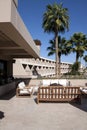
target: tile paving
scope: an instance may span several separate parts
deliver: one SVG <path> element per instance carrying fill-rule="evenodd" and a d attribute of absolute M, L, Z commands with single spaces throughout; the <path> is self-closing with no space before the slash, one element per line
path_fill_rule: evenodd
<path fill-rule="evenodd" d="M 82 103 L 81 105 L 77 104 L 63 103 L 43 103 L 37 104 L 36 101 L 36 95 L 34 95 L 30 98 L 17 98 L 15 95 L 15 93 L 10 93 L 5 96 L 1 98 L 0 99 L 0 130 L 78 130 L 87 130 L 87 97 L 82 97 Z"/>

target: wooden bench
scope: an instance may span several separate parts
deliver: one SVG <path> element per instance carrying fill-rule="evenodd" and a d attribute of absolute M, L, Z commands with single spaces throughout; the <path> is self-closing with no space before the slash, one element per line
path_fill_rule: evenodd
<path fill-rule="evenodd" d="M 38 104 L 41 100 L 42 101 L 50 102 L 48 101 L 52 102 L 56 102 L 54 101 L 59 102 L 65 102 L 76 101 L 81 104 L 81 96 L 80 87 L 63 87 L 59 86 L 61 87 L 55 86 L 50 86 L 46 87 L 41 87 L 38 89 L 37 102 Z"/>

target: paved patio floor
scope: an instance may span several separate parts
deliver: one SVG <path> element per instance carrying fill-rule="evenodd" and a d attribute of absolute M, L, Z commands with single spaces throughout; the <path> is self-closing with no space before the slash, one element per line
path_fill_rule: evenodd
<path fill-rule="evenodd" d="M 36 98 L 36 96 L 34 95 L 30 98 L 17 98 L 15 95 L 15 93 L 11 93 L 2 98 L 0 98 L 0 130 L 87 130 L 87 97 L 82 98 L 82 104 L 80 105 L 76 104 L 62 103 L 40 103 L 38 106 L 35 100 Z"/>

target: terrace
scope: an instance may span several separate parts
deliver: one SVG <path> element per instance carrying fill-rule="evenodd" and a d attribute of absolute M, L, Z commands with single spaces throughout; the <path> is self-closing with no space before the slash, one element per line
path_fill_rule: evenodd
<path fill-rule="evenodd" d="M 66 129 L 69 130 L 77 129 L 82 130 L 86 130 L 87 128 L 87 98 L 83 96 L 82 99 L 82 103 L 81 105 L 77 104 L 63 103 L 40 103 L 39 106 L 36 102 L 36 95 L 32 95 L 32 97 L 30 98 L 17 98 L 16 95 L 16 89 L 15 91 L 16 84 L 14 80 L 14 82 L 10 81 L 12 77 L 13 66 L 11 65 L 15 62 L 13 58 L 30 58 L 34 57 L 35 58 L 39 58 L 39 51 L 40 51 L 35 44 L 30 34 L 27 30 L 17 10 L 17 0 L 11 0 L 5 1 L 7 0 L 1 0 L 0 7 L 1 11 L 0 24 L 0 42 L 1 40 L 0 47 L 0 54 L 1 52 L 0 59 L 0 64 L 3 69 L 1 71 L 3 72 L 0 74 L 1 78 L 0 95 L 5 94 L 4 96 L 0 97 L 0 129 L 3 130 L 16 130 L 14 129 L 21 130 L 50 130 L 59 130 L 57 129 L 64 130 Z M 44 67 L 47 73 L 48 71 L 46 69 L 48 69 L 48 65 L 51 65 L 53 70 L 55 62 L 52 63 L 45 59 L 41 59 L 41 63 L 39 59 L 38 61 L 37 68 L 41 73 L 41 66 L 38 65 L 45 61 L 46 68 L 43 64 L 42 71 L 43 71 Z M 87 81 L 82 80 L 78 82 L 74 80 L 69 81 L 74 84 L 72 85 L 84 85 Z M 20 67 L 18 61 L 16 70 L 19 67 L 18 73 L 23 74 L 24 78 L 26 75 L 26 73 L 23 73 Z M 28 62 L 23 59 L 23 62 L 26 67 L 26 62 L 29 68 L 29 66 Z M 64 69 L 65 64 L 61 64 L 64 66 L 62 68 L 64 72 L 68 68 Z M 35 83 L 35 85 L 36 85 L 39 79 L 35 81 L 31 81 Z M 2 80 L 4 75 L 6 78 L 6 80 Z M 4 74 L 4 69 L 6 73 L 5 76 Z M 29 72 L 29 69 L 25 71 Z M 6 9 L 5 7 L 6 4 Z M 52 74 L 52 69 L 51 72 Z"/>
<path fill-rule="evenodd" d="M 82 96 L 82 103 L 81 105 L 74 103 L 73 104 L 67 103 L 40 103 L 39 106 L 36 102 L 36 95 L 32 95 L 32 97 L 30 98 L 17 98 L 15 95 L 15 90 L 10 93 L 9 93 L 1 98 L 0 99 L 0 129 L 3 130 L 16 130 L 14 129 L 23 130 L 49 130 L 47 129 L 54 130 L 71 130 L 75 129 L 82 130 L 86 130 L 87 128 L 87 97 Z"/>

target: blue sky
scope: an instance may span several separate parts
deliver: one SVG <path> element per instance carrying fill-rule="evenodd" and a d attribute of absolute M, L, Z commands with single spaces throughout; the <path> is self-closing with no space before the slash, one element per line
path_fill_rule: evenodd
<path fill-rule="evenodd" d="M 62 35 L 64 37 L 68 40 L 75 32 L 81 32 L 85 34 L 87 34 L 87 4 L 87 0 L 18 0 L 18 9 L 19 13 L 23 20 L 25 24 L 33 39 L 39 39 L 41 41 L 42 45 L 41 44 L 41 49 L 40 53 L 41 57 L 43 57 L 51 59 L 55 59 L 55 57 L 53 56 L 48 57 L 47 55 L 48 55 L 47 47 L 49 46 L 49 41 L 51 38 L 52 40 L 54 36 L 55 35 L 51 34 L 44 33 L 42 26 L 43 15 L 46 10 L 46 6 L 55 2 L 58 3 L 62 2 L 64 8 L 68 8 L 69 16 L 70 16 L 70 20 L 69 31 Z M 62 62 L 69 62 L 71 63 L 75 61 L 75 54 L 71 54 L 67 56 L 62 56 Z M 81 58 L 81 61 L 84 65 L 84 62 Z M 86 53 L 87 55 L 87 52 Z"/>

